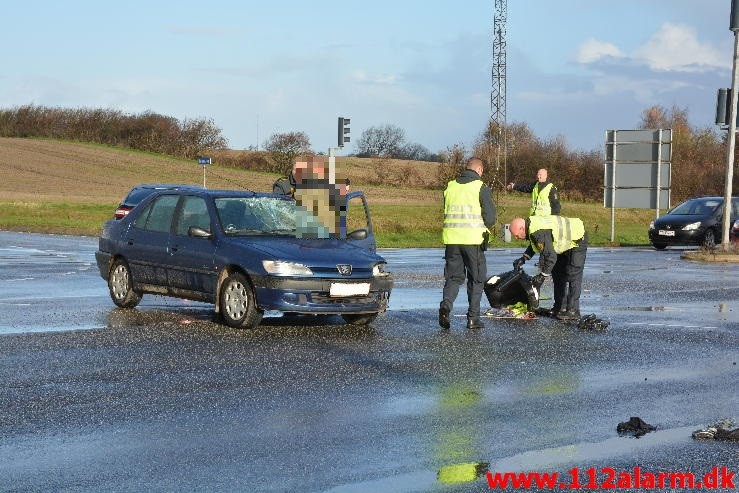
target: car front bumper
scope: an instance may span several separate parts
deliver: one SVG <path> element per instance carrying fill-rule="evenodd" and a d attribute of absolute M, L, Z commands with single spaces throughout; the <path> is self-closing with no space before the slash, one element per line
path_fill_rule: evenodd
<path fill-rule="evenodd" d="M 387 308 L 393 284 L 392 276 L 380 276 L 369 279 L 356 279 L 284 278 L 270 277 L 252 278 L 256 292 L 257 304 L 264 310 L 272 310 L 290 313 L 319 314 L 366 313 L 375 313 L 384 312 Z M 366 293 L 346 295 L 331 295 L 331 285 L 340 284 L 350 288 L 355 286 L 369 284 L 369 289 Z"/>
<path fill-rule="evenodd" d="M 652 244 L 658 244 L 676 246 L 702 245 L 705 233 L 705 228 L 699 228 L 699 229 L 687 231 L 681 230 L 670 230 L 650 229 L 648 232 L 649 239 Z M 672 235 L 660 234 L 660 231 L 669 231 L 675 233 Z"/>

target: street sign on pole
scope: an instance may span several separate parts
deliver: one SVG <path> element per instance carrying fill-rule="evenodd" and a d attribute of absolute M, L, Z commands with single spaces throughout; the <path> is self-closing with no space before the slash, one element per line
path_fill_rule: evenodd
<path fill-rule="evenodd" d="M 615 242 L 615 208 L 646 208 L 655 209 L 658 217 L 660 209 L 670 209 L 671 163 L 671 129 L 645 129 L 643 130 L 611 130 L 606 132 L 606 141 L 604 175 L 604 207 L 611 207 L 611 242 Z"/>
<path fill-rule="evenodd" d="M 202 166 L 203 170 L 203 188 L 206 188 L 206 183 L 205 168 L 206 166 L 211 164 L 211 158 L 202 156 L 197 158 L 198 164 Z"/>

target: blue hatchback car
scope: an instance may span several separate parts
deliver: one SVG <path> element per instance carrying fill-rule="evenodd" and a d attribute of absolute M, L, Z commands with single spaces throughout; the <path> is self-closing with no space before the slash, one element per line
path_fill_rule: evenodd
<path fill-rule="evenodd" d="M 297 205 L 292 199 L 265 193 L 192 189 L 160 190 L 150 195 L 122 219 L 106 221 L 102 229 L 96 259 L 101 276 L 107 281 L 111 298 L 116 305 L 127 308 L 135 307 L 146 293 L 196 300 L 215 304 L 215 310 L 228 326 L 250 328 L 260 325 L 265 310 L 301 314 L 340 314 L 348 324 L 366 325 L 387 308 L 393 283 L 392 275 L 385 271 L 386 261 L 376 253 L 371 220 L 365 197 L 361 191 L 347 194 L 347 220 L 340 238 L 315 238 L 296 231 Z"/>

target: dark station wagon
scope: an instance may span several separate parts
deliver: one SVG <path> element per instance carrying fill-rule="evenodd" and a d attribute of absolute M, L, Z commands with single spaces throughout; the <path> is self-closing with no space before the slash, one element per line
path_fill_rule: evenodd
<path fill-rule="evenodd" d="M 721 242 L 722 236 L 723 208 L 724 197 L 708 196 L 689 199 L 677 205 L 666 214 L 661 216 L 651 223 L 648 232 L 649 240 L 655 248 L 660 250 L 670 246 L 688 246 L 692 245 L 705 246 L 710 248 Z M 739 197 L 731 197 L 730 220 L 732 224 L 739 218 Z"/>
<path fill-rule="evenodd" d="M 377 255 L 370 214 L 362 191 L 347 193 L 347 215 L 345 233 L 339 238 L 308 237 L 296 230 L 296 203 L 290 198 L 264 193 L 200 189 L 194 188 L 164 189 L 153 192 L 121 219 L 107 221 L 102 228 L 96 259 L 101 276 L 107 281 L 111 298 L 116 305 L 126 308 L 136 307 L 144 293 L 149 293 L 214 303 L 216 312 L 228 326 L 252 328 L 260 324 L 265 311 L 278 311 L 293 314 L 338 314 L 349 324 L 366 325 L 387 308 L 393 283 L 392 275 L 385 271 L 386 261 Z"/>

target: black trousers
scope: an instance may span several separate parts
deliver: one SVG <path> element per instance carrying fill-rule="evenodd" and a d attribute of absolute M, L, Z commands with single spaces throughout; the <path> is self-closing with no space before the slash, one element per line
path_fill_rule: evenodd
<path fill-rule="evenodd" d="M 467 278 L 467 294 L 469 306 L 467 314 L 467 318 L 477 318 L 480 314 L 480 304 L 484 286 L 487 277 L 485 253 L 479 245 L 446 245 L 445 252 L 445 265 L 444 272 L 445 282 L 443 290 L 443 298 L 439 308 L 445 308 L 451 312 L 461 286 Z"/>
<path fill-rule="evenodd" d="M 580 241 L 579 245 L 558 255 L 555 265 L 552 271 L 552 278 L 554 286 L 554 304 L 553 309 L 557 311 L 562 310 L 570 310 L 579 311 L 579 302 L 581 293 L 583 272 L 586 258 L 588 242 L 587 232 Z"/>

